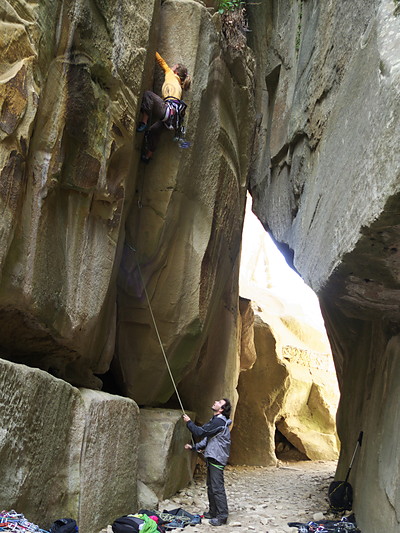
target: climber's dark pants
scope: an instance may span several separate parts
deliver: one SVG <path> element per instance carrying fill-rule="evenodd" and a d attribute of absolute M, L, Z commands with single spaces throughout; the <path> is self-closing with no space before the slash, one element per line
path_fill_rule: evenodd
<path fill-rule="evenodd" d="M 207 458 L 207 488 L 209 503 L 209 513 L 222 521 L 226 521 L 228 517 L 228 508 L 226 494 L 224 484 L 224 472 L 223 467 L 214 466 Z"/>
<path fill-rule="evenodd" d="M 141 107 L 141 111 L 147 113 L 149 116 L 149 120 L 155 121 L 149 129 L 146 136 L 146 149 L 154 153 L 158 145 L 161 134 L 166 128 L 161 120 L 165 117 L 166 105 L 163 99 L 151 91 L 146 91 L 143 95 Z"/>
<path fill-rule="evenodd" d="M 150 128 L 146 136 L 147 148 L 149 151 L 154 152 L 159 144 L 160 137 L 163 131 L 167 131 L 163 121 L 156 121 Z"/>
<path fill-rule="evenodd" d="M 151 119 L 155 122 L 163 119 L 165 115 L 166 107 L 164 100 L 152 91 L 145 91 L 142 98 L 141 111 L 147 113 Z"/>

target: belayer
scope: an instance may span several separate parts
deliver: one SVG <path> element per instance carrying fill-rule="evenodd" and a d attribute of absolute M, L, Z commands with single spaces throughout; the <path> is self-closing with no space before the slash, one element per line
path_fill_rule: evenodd
<path fill-rule="evenodd" d="M 136 129 L 137 132 L 144 132 L 147 128 L 150 119 L 154 122 L 150 127 L 146 135 L 145 149 L 141 157 L 142 161 L 148 163 L 158 145 L 161 133 L 165 128 L 179 130 L 182 126 L 186 105 L 181 99 L 183 90 L 188 90 L 191 84 L 191 80 L 186 67 L 181 64 L 176 64 L 171 68 L 157 51 L 156 54 L 156 60 L 164 71 L 165 78 L 162 87 L 162 98 L 151 91 L 145 91 L 142 99 L 141 108 L 141 118 Z"/>
<path fill-rule="evenodd" d="M 227 523 L 228 515 L 228 507 L 226 494 L 224 484 L 224 468 L 228 462 L 231 440 L 229 427 L 232 422 L 229 417 L 231 410 L 231 402 L 226 398 L 215 401 L 211 408 L 214 414 L 210 421 L 202 426 L 198 426 L 192 422 L 189 416 L 184 413 L 183 418 L 193 436 L 198 437 L 202 440 L 195 445 L 187 444 L 184 447 L 189 450 L 199 451 L 203 451 L 207 464 L 207 489 L 209 504 L 209 510 L 204 514 L 204 518 L 209 518 L 211 526 L 220 526 Z"/>

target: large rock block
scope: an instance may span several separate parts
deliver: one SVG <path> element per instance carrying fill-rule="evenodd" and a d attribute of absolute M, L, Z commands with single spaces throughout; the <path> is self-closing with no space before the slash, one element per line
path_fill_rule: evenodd
<path fill-rule="evenodd" d="M 54 378 L 42 371 L 0 360 L 0 422 L 1 431 L 0 462 L 2 497 L 2 507 L 15 509 L 22 512 L 34 522 L 47 525 L 60 516 L 71 516 L 78 519 L 79 500 L 80 458 L 82 443 L 82 431 L 75 428 L 75 414 L 82 406 L 79 390 L 65 382 Z"/>
<path fill-rule="evenodd" d="M 179 490 L 185 487 L 191 481 L 195 463 L 196 454 L 184 449 L 184 445 L 190 442 L 191 437 L 182 418 L 182 411 L 152 408 L 154 409 L 140 409 L 140 437 L 138 459 L 138 478 L 162 500 L 173 495 Z M 193 418 L 193 413 L 187 413 Z"/>
<path fill-rule="evenodd" d="M 139 432 L 140 425 L 139 410 L 135 402 L 129 399 L 100 392 L 84 389 L 80 391 L 83 402 L 75 416 L 75 427 L 81 427 L 82 447 L 80 459 L 80 475 L 79 524 L 82 531 L 96 532 L 117 517 L 137 510 L 137 467 Z"/>
<path fill-rule="evenodd" d="M 137 446 L 139 423 L 139 409 L 132 400 L 90 390 L 80 390 L 42 371 L 0 360 L 0 473 L 2 481 L 2 507 L 13 508 L 23 513 L 35 523 L 47 526 L 57 518 L 69 516 L 77 520 L 82 531 L 96 533 L 119 515 L 136 510 L 137 502 Z"/>

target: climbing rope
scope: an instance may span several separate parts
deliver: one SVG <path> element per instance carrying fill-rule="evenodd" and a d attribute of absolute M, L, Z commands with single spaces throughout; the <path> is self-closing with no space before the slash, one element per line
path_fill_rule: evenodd
<path fill-rule="evenodd" d="M 165 351 L 163 346 L 157 325 L 149 298 L 142 274 L 139 262 L 136 253 L 136 249 L 128 243 L 126 243 L 129 248 L 134 252 L 138 270 L 141 281 L 150 313 L 154 327 L 167 368 L 169 374 L 176 394 L 183 414 L 186 414 L 178 391 L 176 385 Z"/>

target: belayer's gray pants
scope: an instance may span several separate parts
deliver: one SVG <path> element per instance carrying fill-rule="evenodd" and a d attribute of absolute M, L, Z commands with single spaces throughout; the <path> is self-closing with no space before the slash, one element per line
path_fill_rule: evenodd
<path fill-rule="evenodd" d="M 223 521 L 226 521 L 228 517 L 228 508 L 226 494 L 224 484 L 224 469 L 218 465 L 214 465 L 207 458 L 207 488 L 209 503 L 209 512 L 213 518 L 215 517 Z"/>

